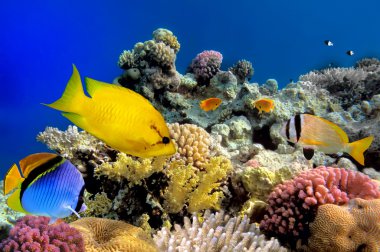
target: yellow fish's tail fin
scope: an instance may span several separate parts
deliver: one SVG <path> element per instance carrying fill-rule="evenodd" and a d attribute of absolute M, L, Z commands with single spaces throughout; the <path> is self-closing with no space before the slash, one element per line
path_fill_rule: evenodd
<path fill-rule="evenodd" d="M 348 149 L 347 153 L 351 155 L 356 161 L 362 165 L 364 165 L 364 155 L 363 153 L 368 149 L 372 142 L 374 138 L 374 136 L 369 136 L 367 137 L 362 139 L 348 144 Z"/>
<path fill-rule="evenodd" d="M 20 173 L 18 168 L 16 164 L 13 164 L 13 165 L 8 171 L 5 176 L 4 181 L 4 192 L 3 190 L 4 195 L 7 195 L 11 191 L 17 187 L 24 179 Z"/>
<path fill-rule="evenodd" d="M 81 109 L 83 104 L 88 98 L 84 93 L 79 73 L 75 65 L 73 63 L 73 72 L 70 79 L 67 84 L 66 88 L 61 98 L 54 102 L 50 104 L 43 104 L 60 111 L 80 114 Z"/>

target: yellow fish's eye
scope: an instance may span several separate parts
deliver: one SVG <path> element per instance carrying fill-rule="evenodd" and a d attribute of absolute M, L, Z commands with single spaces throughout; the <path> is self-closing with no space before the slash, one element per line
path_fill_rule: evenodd
<path fill-rule="evenodd" d="M 165 144 L 167 144 L 171 141 L 170 140 L 169 138 L 165 136 L 165 137 L 162 138 L 162 142 Z"/>

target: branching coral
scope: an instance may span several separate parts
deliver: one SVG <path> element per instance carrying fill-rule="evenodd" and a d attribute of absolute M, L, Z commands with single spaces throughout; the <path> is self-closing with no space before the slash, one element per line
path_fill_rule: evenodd
<path fill-rule="evenodd" d="M 237 62 L 231 67 L 229 69 L 237 78 L 238 79 L 238 83 L 244 83 L 246 79 L 247 80 L 249 81 L 253 75 L 254 74 L 254 70 L 252 66 L 252 63 L 246 60 L 240 60 Z"/>
<path fill-rule="evenodd" d="M 118 153 L 116 162 L 110 162 L 104 163 L 95 169 L 95 174 L 98 176 L 104 175 L 108 177 L 108 179 L 114 180 L 119 182 L 124 179 L 128 180 L 130 186 L 141 184 L 141 180 L 142 180 L 150 176 L 156 172 L 162 171 L 167 160 L 167 157 L 143 158 L 135 158 L 128 155 L 124 153 Z"/>
<path fill-rule="evenodd" d="M 182 227 L 175 223 L 174 231 L 170 232 L 167 228 L 163 228 L 153 237 L 160 251 L 196 251 L 209 252 L 218 251 L 222 252 L 233 251 L 261 251 L 284 252 L 288 250 L 281 246 L 276 239 L 266 240 L 254 223 L 250 224 L 247 216 L 241 217 L 230 217 L 222 212 L 211 214 L 210 211 L 206 211 L 203 217 L 203 222 L 199 221 L 199 218 L 195 215 L 192 216 L 192 220 L 186 217 L 184 219 L 184 226 Z"/>
<path fill-rule="evenodd" d="M 43 217 L 25 216 L 17 221 L 16 225 L 11 230 L 7 239 L 3 240 L 0 244 L 0 250 L 4 252 L 21 251 L 19 252 L 40 251 L 69 252 L 84 252 L 84 244 L 83 239 L 79 232 L 65 223 L 56 224 L 52 225 L 48 225 L 49 219 L 48 217 Z"/>
<path fill-rule="evenodd" d="M 227 176 L 232 169 L 232 166 L 230 161 L 222 156 L 217 157 L 212 157 L 209 162 L 203 165 L 200 170 L 190 165 L 186 165 L 180 161 L 172 161 L 166 171 L 169 178 L 169 184 L 164 193 L 165 202 L 164 205 L 168 212 L 173 213 L 178 213 L 184 206 L 187 202 L 189 212 L 195 212 L 201 210 L 210 208 L 219 209 L 221 201 L 223 197 L 223 193 L 219 188 L 222 180 L 226 180 Z"/>
<path fill-rule="evenodd" d="M 168 30 L 163 28 L 158 28 L 160 29 L 156 29 L 153 33 L 153 37 L 156 42 L 162 42 L 169 47 L 174 50 L 174 53 L 178 53 L 179 49 L 180 49 L 180 45 L 178 41 L 176 36 L 174 36 L 172 32 Z"/>
<path fill-rule="evenodd" d="M 267 214 L 261 222 L 260 228 L 271 235 L 275 235 L 281 238 L 294 240 L 294 238 L 304 238 L 308 231 L 308 222 L 312 220 L 315 216 L 315 212 L 318 206 L 328 203 L 340 205 L 347 203 L 350 199 L 355 198 L 372 199 L 380 197 L 380 192 L 376 183 L 372 182 L 370 178 L 362 173 L 339 168 L 325 167 L 322 166 L 315 169 L 306 171 L 301 173 L 296 177 L 277 186 L 269 196 Z"/>
<path fill-rule="evenodd" d="M 157 250 L 153 241 L 142 229 L 121 221 L 89 217 L 87 218 L 83 218 L 69 224 L 79 231 L 83 235 L 86 251 L 91 252 L 115 252 L 119 251 L 140 252 L 152 252 Z"/>
<path fill-rule="evenodd" d="M 310 225 L 311 234 L 307 245 L 308 251 L 329 251 L 333 252 L 338 251 L 344 252 L 355 251 L 370 251 L 377 252 L 380 248 L 379 236 L 380 227 L 379 210 L 380 204 L 380 200 L 371 200 L 355 199 L 352 203 L 350 202 L 351 207 L 339 206 L 332 204 L 326 204 L 319 207 L 317 213 L 315 220 Z"/>
<path fill-rule="evenodd" d="M 189 72 L 194 73 L 195 76 L 199 84 L 208 84 L 211 78 L 218 72 L 219 72 L 222 61 L 223 58 L 221 53 L 216 51 L 210 50 L 208 51 L 204 51 L 200 53 L 193 59 L 191 64 L 189 67 Z"/>

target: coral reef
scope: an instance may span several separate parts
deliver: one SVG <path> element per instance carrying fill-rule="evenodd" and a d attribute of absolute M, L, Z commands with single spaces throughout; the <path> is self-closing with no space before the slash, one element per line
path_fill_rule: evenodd
<path fill-rule="evenodd" d="M 92 252 L 114 252 L 119 251 L 142 252 L 150 252 L 157 251 L 155 244 L 149 235 L 145 233 L 142 229 L 121 221 L 90 217 L 82 218 L 74 222 L 70 223 L 70 226 L 76 229 L 80 232 L 84 239 L 85 251 Z"/>
<path fill-rule="evenodd" d="M 41 217 L 25 216 L 17 221 L 14 227 L 9 231 L 9 237 L 4 240 L 0 243 L 0 250 L 6 252 L 19 251 L 23 252 L 34 251 L 52 251 L 56 252 L 60 251 L 65 252 L 84 252 L 84 244 L 83 239 L 79 232 L 65 223 L 61 223 L 52 225 L 48 225 L 49 219 L 48 217 Z"/>
<path fill-rule="evenodd" d="M 212 77 L 216 75 L 217 72 L 219 72 L 222 61 L 223 58 L 221 53 L 213 50 L 207 50 L 200 53 L 193 59 L 188 71 L 194 74 L 198 84 L 203 85 L 207 85 Z"/>
<path fill-rule="evenodd" d="M 223 212 L 219 212 L 214 214 L 210 213 L 210 211 L 206 211 L 200 222 L 199 217 L 193 215 L 191 220 L 185 216 L 183 228 L 177 224 L 174 225 L 174 230 L 170 231 L 165 226 L 153 237 L 160 251 L 205 251 L 209 252 L 214 251 L 274 251 L 278 252 L 287 251 L 287 249 L 280 246 L 279 242 L 273 238 L 266 240 L 265 236 L 261 233 L 254 223 L 250 224 L 247 216 L 241 217 L 231 217 Z"/>
<path fill-rule="evenodd" d="M 245 82 L 247 80 L 249 81 L 253 75 L 254 74 L 254 70 L 252 66 L 252 63 L 246 60 L 239 60 L 231 67 L 229 69 L 237 78 L 238 79 L 238 83 L 241 84 Z"/>
<path fill-rule="evenodd" d="M 380 211 L 380 199 L 372 200 L 354 199 L 352 203 L 350 202 L 351 207 L 343 206 L 339 206 L 332 204 L 326 204 L 319 207 L 315 219 L 310 225 L 311 234 L 307 246 L 302 246 L 303 250 L 310 251 L 340 251 L 344 252 L 355 251 L 378 251 L 380 247 L 379 237 L 380 233 L 380 221 L 379 217 Z"/>
<path fill-rule="evenodd" d="M 24 214 L 22 213 L 17 212 L 8 207 L 6 203 L 6 197 L 2 194 L 4 193 L 0 193 L 0 241 L 5 238 L 7 237 L 9 231 L 13 225 L 16 221 L 18 219 L 24 216 Z M 0 180 L 0 192 L 4 192 L 3 185 L 3 180 Z"/>
<path fill-rule="evenodd" d="M 314 218 L 317 207 L 326 203 L 340 205 L 347 203 L 352 198 L 375 199 L 380 197 L 380 192 L 377 184 L 371 181 L 369 177 L 361 173 L 340 168 L 325 167 L 321 166 L 312 170 L 304 171 L 294 178 L 283 183 L 277 186 L 269 196 L 267 213 L 259 226 L 262 230 L 271 235 L 275 235 L 281 239 L 290 239 L 294 240 L 298 238 L 304 239 L 308 232 L 308 228 L 307 224 Z"/>

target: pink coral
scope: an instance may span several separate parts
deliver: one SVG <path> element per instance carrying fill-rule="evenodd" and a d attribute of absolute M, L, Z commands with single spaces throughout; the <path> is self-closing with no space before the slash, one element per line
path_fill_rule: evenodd
<path fill-rule="evenodd" d="M 16 225 L 9 231 L 9 237 L 3 240 L 0 244 L 0 251 L 7 252 L 23 252 L 29 251 L 38 252 L 42 251 L 61 252 L 85 252 L 83 239 L 79 232 L 65 223 L 63 223 L 48 225 L 49 219 L 48 217 L 25 216 L 17 221 Z"/>
<path fill-rule="evenodd" d="M 316 211 L 318 206 L 328 203 L 339 205 L 343 205 L 353 198 L 372 199 L 380 198 L 380 192 L 376 183 L 367 176 L 362 173 L 346 169 L 320 166 L 320 167 L 300 173 L 298 176 L 279 185 L 275 188 L 269 196 L 267 213 L 261 222 L 260 228 L 270 234 L 276 235 L 280 238 L 303 238 L 307 235 L 308 229 L 308 223 L 315 217 Z"/>
<path fill-rule="evenodd" d="M 194 73 L 195 76 L 197 80 L 200 84 L 208 84 L 211 78 L 217 74 L 219 72 L 222 61 L 223 58 L 221 53 L 216 51 L 210 50 L 208 51 L 204 51 L 200 53 L 193 59 L 191 64 L 189 68 L 190 72 Z"/>

